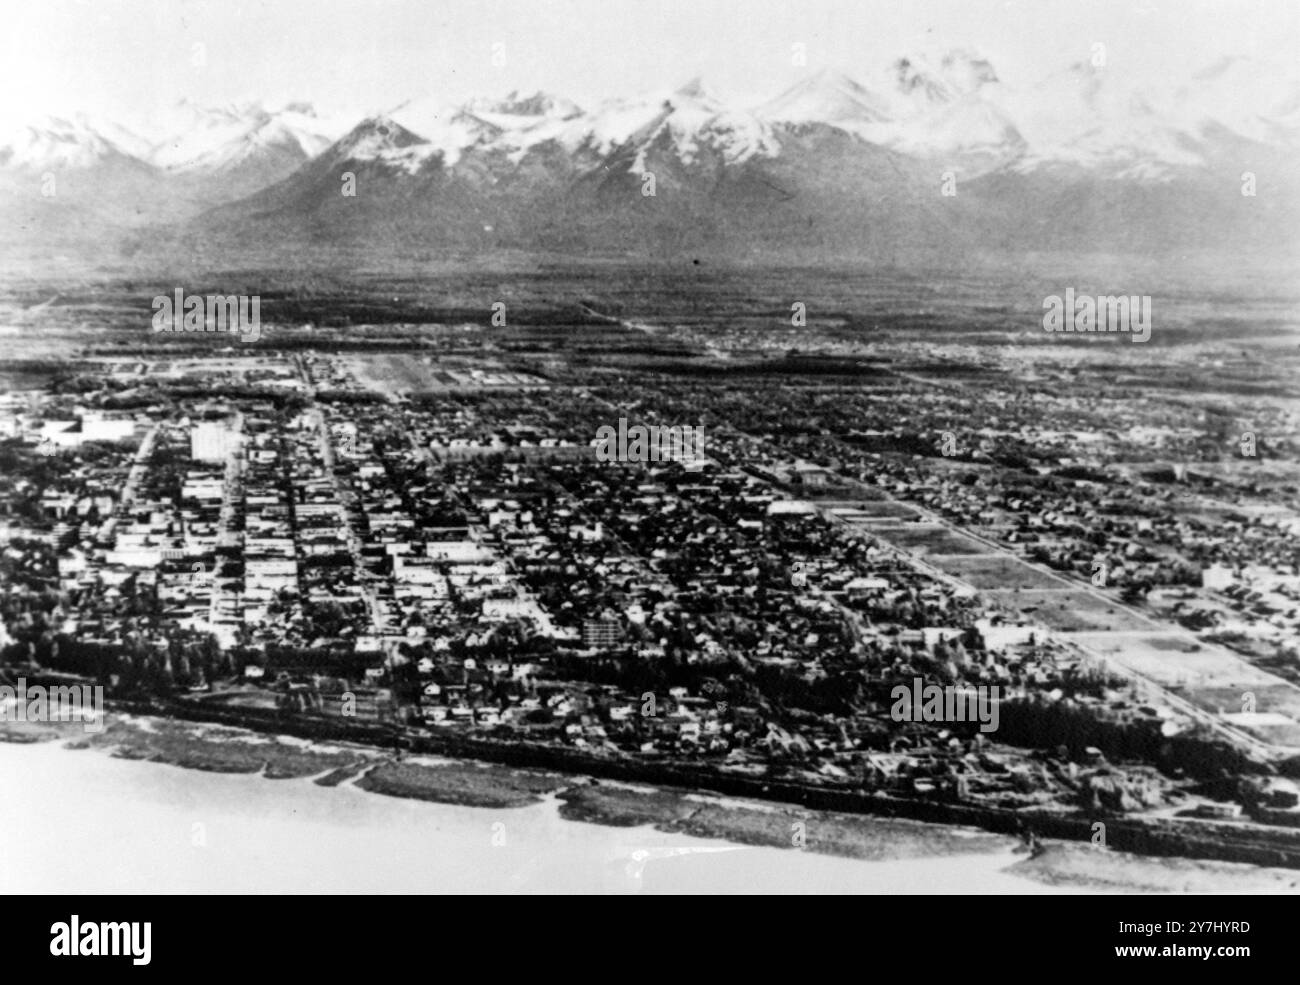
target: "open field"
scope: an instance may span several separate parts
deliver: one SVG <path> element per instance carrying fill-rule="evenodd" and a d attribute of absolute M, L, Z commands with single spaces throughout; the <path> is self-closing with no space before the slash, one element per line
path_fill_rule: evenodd
<path fill-rule="evenodd" d="M 358 383 L 378 393 L 395 392 L 407 392 L 429 389 L 437 385 L 437 378 L 434 368 L 425 358 L 416 353 L 355 355 L 345 361 Z"/>
<path fill-rule="evenodd" d="M 1117 605 L 1109 605 L 1085 590 L 1024 588 L 1026 589 L 987 589 L 981 592 L 984 596 L 1002 605 L 1019 610 L 1053 630 L 1064 632 L 1110 632 L 1147 630 L 1150 624 Z"/>
<path fill-rule="evenodd" d="M 862 501 L 843 506 L 833 505 L 832 512 L 851 523 L 879 523 L 894 520 L 919 518 L 919 512 L 906 504 L 889 501 Z"/>
<path fill-rule="evenodd" d="M 1157 684 L 1166 687 L 1201 708 L 1275 745 L 1300 747 L 1300 690 L 1229 652 L 1215 648 L 1208 649 L 1179 633 L 1062 633 L 1062 638 L 1081 644 Z M 1253 702 L 1254 714 L 1245 712 Z M 1291 720 L 1289 724 L 1277 716 Z"/>
<path fill-rule="evenodd" d="M 1289 694 L 1280 696 L 1292 705 L 1289 715 L 1278 712 L 1225 712 L 1223 717 L 1226 722 L 1278 746 L 1300 747 L 1300 725 L 1293 716 L 1300 709 L 1294 695 Z M 1225 701 L 1231 701 L 1234 697 L 1241 698 L 1229 692 L 1223 695 Z M 1267 687 L 1265 697 L 1269 697 L 1268 692 L 1276 692 L 1282 689 Z"/>
<path fill-rule="evenodd" d="M 934 524 L 916 524 L 904 526 L 876 526 L 872 528 L 873 533 L 922 557 L 931 557 L 939 555 L 991 554 L 991 549 L 973 539 L 952 531 L 945 526 Z"/>
<path fill-rule="evenodd" d="M 978 589 L 1048 589 L 1060 586 L 1060 582 L 1051 576 L 1015 558 L 993 554 L 982 556 L 932 556 L 927 559 L 941 570 L 971 584 Z"/>
<path fill-rule="evenodd" d="M 1232 703 L 1234 708 L 1240 708 L 1240 692 L 1278 683 L 1278 679 L 1253 667 L 1245 661 L 1225 651 L 1204 648 L 1182 634 L 1149 632 L 1123 632 L 1117 633 L 1086 632 L 1065 634 L 1067 638 L 1114 659 L 1130 669 L 1163 685 L 1182 688 L 1188 694 L 1195 692 L 1207 694 L 1216 689 L 1237 689 L 1238 700 Z"/>

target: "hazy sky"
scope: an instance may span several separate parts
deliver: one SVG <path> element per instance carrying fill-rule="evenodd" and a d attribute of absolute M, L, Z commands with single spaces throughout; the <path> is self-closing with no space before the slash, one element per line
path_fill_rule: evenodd
<path fill-rule="evenodd" d="M 1095 41 L 1107 45 L 1107 70 L 1135 80 L 1178 77 L 1227 53 L 1279 59 L 1300 52 L 1300 3 L 1291 0 L 753 0 L 0 0 L 0 115 L 76 111 L 131 116 L 186 97 L 200 102 L 305 99 L 328 111 L 352 114 L 384 109 L 413 95 L 497 95 L 515 88 L 551 90 L 588 104 L 605 97 L 673 87 L 698 74 L 725 96 L 756 99 L 773 94 L 820 67 L 835 67 L 857 76 L 907 51 L 963 46 L 987 54 L 1005 82 L 1024 85 L 1088 56 Z M 794 43 L 806 45 L 806 65 L 791 64 Z"/>

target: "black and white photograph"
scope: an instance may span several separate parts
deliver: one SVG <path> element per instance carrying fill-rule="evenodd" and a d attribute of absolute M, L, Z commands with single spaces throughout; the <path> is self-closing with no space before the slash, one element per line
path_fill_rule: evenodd
<path fill-rule="evenodd" d="M 23 948 L 52 958 L 148 966 L 161 925 L 114 922 L 111 899 L 218 896 L 321 896 L 872 896 L 1005 899 L 1034 927 L 1070 897 L 1107 897 L 1089 944 L 1112 968 L 1145 956 L 1249 968 L 1252 930 L 1231 896 L 1279 914 L 1300 880 L 1300 6 L 1287 0 L 51 0 L 0 9 L 0 893 L 70 900 Z M 1214 897 L 1190 925 L 1154 897 Z"/>

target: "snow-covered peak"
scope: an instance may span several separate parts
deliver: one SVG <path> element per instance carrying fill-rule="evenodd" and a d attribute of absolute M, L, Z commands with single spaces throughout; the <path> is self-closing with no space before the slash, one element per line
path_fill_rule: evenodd
<path fill-rule="evenodd" d="M 1112 176 L 1152 180 L 1169 180 L 1176 170 L 1206 163 L 1197 133 L 1163 110 L 1169 101 L 1159 90 L 1139 91 L 1097 67 L 1081 62 L 1050 76 L 1033 87 L 1000 93 L 1000 103 L 1027 142 L 1027 152 L 1018 166 L 1021 170 L 1060 165 L 1099 170 Z"/>
<path fill-rule="evenodd" d="M 1300 141 L 1300 69 L 1293 60 L 1274 62 L 1241 57 L 1226 57 L 1195 72 L 1187 82 L 1175 88 L 1164 111 L 1186 128 L 1202 131 L 1216 124 L 1247 139 L 1293 146 Z"/>
<path fill-rule="evenodd" d="M 985 166 L 993 167 L 1014 162 L 1025 153 L 1028 145 L 1012 120 L 994 104 L 972 93 L 945 104 L 941 104 L 921 116 L 883 125 L 873 132 L 876 141 L 904 154 L 935 159 L 943 159 L 954 165 L 959 159 L 973 163 L 972 158 L 980 158 Z"/>
<path fill-rule="evenodd" d="M 672 111 L 661 124 L 669 134 L 680 158 L 685 163 L 693 163 L 705 147 L 714 151 L 728 164 L 738 164 L 757 156 L 773 156 L 779 152 L 779 146 L 768 123 L 751 113 L 727 106 L 697 79 L 675 92 L 670 104 Z"/>
<path fill-rule="evenodd" d="M 915 156 L 938 158 L 978 155 L 987 167 L 1015 160 L 1024 152 L 1024 142 L 1013 120 L 988 98 L 999 88 L 995 71 L 985 59 L 963 51 L 902 57 L 878 68 L 867 86 L 838 71 L 827 68 L 805 78 L 757 111 L 759 116 L 775 123 L 822 123 L 841 129 L 869 142 Z"/>
<path fill-rule="evenodd" d="M 169 109 L 154 125 L 154 132 L 162 131 L 165 135 L 148 153 L 148 159 L 158 166 L 171 171 L 217 171 L 233 167 L 263 155 L 282 154 L 306 160 L 321 152 L 344 131 L 337 121 L 321 119 L 308 103 L 290 103 L 274 111 L 257 102 L 206 107 L 183 99 Z"/>
<path fill-rule="evenodd" d="M 149 163 L 168 173 L 209 175 L 238 169 L 241 182 L 266 182 L 327 151 L 417 170 L 431 160 L 453 168 L 466 154 L 495 153 L 517 163 L 545 143 L 569 152 L 582 167 L 615 153 L 635 170 L 649 168 L 668 155 L 685 164 L 719 161 L 729 165 L 778 154 L 792 127 L 815 123 L 840 129 L 859 139 L 934 163 L 944 158 L 963 169 L 1012 165 L 1023 170 L 1062 165 L 1147 180 L 1168 178 L 1180 168 L 1208 166 L 1243 139 L 1286 150 L 1300 146 L 1300 67 L 1279 50 L 1269 61 L 1228 57 L 1178 79 L 1132 87 L 1118 69 L 1079 62 L 1019 90 L 1002 83 L 989 59 L 966 49 L 907 52 L 863 69 L 862 82 L 830 67 L 810 74 L 750 112 L 721 97 L 699 78 L 639 97 L 608 100 L 585 110 L 569 100 L 544 92 L 520 92 L 459 103 L 437 98 L 415 98 L 351 127 L 320 115 L 306 102 L 202 105 L 183 100 L 144 120 L 92 120 L 77 114 L 0 125 L 0 166 L 40 170 L 91 166 L 107 160 Z"/>
<path fill-rule="evenodd" d="M 545 128 L 528 135 L 531 142 L 554 139 L 571 152 L 584 148 L 599 155 L 605 155 L 626 144 L 636 136 L 655 131 L 674 110 L 663 93 L 639 99 L 614 99 L 603 102 L 587 113 L 551 128 Z"/>
<path fill-rule="evenodd" d="M 399 159 L 408 170 L 416 170 L 426 162 L 437 158 L 445 168 L 454 166 L 465 152 L 473 147 L 490 144 L 509 132 L 534 126 L 546 118 L 527 114 L 509 114 L 484 110 L 473 111 L 464 104 L 458 104 L 440 97 L 424 97 L 405 102 L 386 116 L 415 142 L 405 144 L 400 155 L 381 155 L 392 163 Z M 493 104 L 496 109 L 519 108 L 508 103 Z"/>
<path fill-rule="evenodd" d="M 882 123 L 890 118 L 889 108 L 885 100 L 843 73 L 833 69 L 824 69 L 805 77 L 776 98 L 757 108 L 755 115 L 764 120 L 781 123 L 825 123 L 852 131 Z"/>
<path fill-rule="evenodd" d="M 582 109 L 568 99 L 538 91 L 530 95 L 513 92 L 501 99 L 475 99 L 456 107 L 446 103 L 433 103 L 433 112 L 424 114 L 424 119 L 412 121 L 417 132 L 442 132 L 449 122 L 463 126 L 460 133 L 467 142 L 462 144 L 462 150 L 474 144 L 498 144 L 514 154 L 541 141 L 555 137 L 569 121 L 581 119 L 584 115 Z"/>
<path fill-rule="evenodd" d="M 48 117 L 27 123 L 11 124 L 0 131 L 0 166 L 38 171 L 66 168 L 80 169 L 92 167 L 110 158 L 131 156 L 129 152 L 102 131 L 111 130 L 124 144 L 139 143 L 139 139 L 124 129 L 97 125 L 82 115 L 68 117 Z"/>
<path fill-rule="evenodd" d="M 668 93 L 658 93 L 636 100 L 616 100 L 600 105 L 593 113 L 569 122 L 558 136 L 562 144 L 571 149 L 585 147 L 603 155 L 622 147 L 635 153 L 630 169 L 639 174 L 648 169 L 648 154 L 656 145 L 672 151 L 683 164 L 694 164 L 706 150 L 718 154 L 726 164 L 739 164 L 755 156 L 771 156 L 779 151 L 769 124 L 755 115 L 728 105 L 698 77 Z"/>
<path fill-rule="evenodd" d="M 335 144 L 333 150 L 336 155 L 362 160 L 375 158 L 393 151 L 398 151 L 422 143 L 423 139 L 407 129 L 387 115 L 379 115 L 364 120 L 345 135 Z"/>

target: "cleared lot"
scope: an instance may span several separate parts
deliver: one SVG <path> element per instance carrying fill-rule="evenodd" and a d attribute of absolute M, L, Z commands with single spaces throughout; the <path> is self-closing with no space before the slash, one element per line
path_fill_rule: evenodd
<path fill-rule="evenodd" d="M 1142 631 L 1150 628 L 1150 624 L 1116 605 L 1112 605 L 1083 590 L 1029 589 L 994 589 L 981 591 L 982 596 L 1008 608 L 1017 609 L 1051 629 L 1062 632 L 1112 631 Z"/>
<path fill-rule="evenodd" d="M 979 589 L 1052 588 L 1062 588 L 1062 582 L 1048 574 L 1014 558 L 990 554 L 985 556 L 967 557 L 932 556 L 927 559 L 933 565 L 943 571 L 967 582 Z"/>
<path fill-rule="evenodd" d="M 909 524 L 905 525 L 881 525 L 872 527 L 872 533 L 920 556 L 929 558 L 938 555 L 965 555 L 969 554 L 992 555 L 994 550 L 973 539 L 936 524 Z"/>

